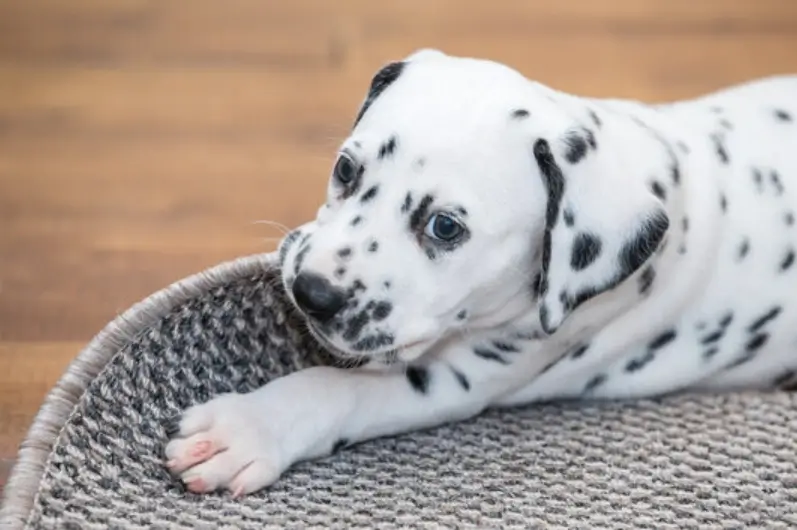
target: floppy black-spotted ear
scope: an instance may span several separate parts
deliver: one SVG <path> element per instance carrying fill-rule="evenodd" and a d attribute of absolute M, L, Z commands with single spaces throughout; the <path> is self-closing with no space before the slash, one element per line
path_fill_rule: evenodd
<path fill-rule="evenodd" d="M 373 77 L 366 97 L 358 113 L 352 127 L 356 127 L 364 115 L 376 99 L 393 83 L 399 78 L 404 71 L 407 65 L 412 62 L 427 61 L 446 57 L 445 53 L 439 50 L 431 48 L 421 48 L 412 53 L 402 60 L 388 63 L 379 70 Z"/>
<path fill-rule="evenodd" d="M 542 272 L 540 276 L 540 319 L 543 329 L 550 334 L 556 331 L 572 311 L 588 300 L 615 287 L 637 271 L 655 252 L 669 228 L 669 218 L 661 202 L 646 186 L 643 179 L 628 177 L 629 168 L 596 149 L 595 140 L 588 131 L 576 131 L 555 142 L 553 146 L 545 139 L 537 140 L 532 150 L 548 193 L 543 243 Z"/>
<path fill-rule="evenodd" d="M 381 68 L 374 76 L 371 81 L 367 95 L 356 117 L 353 127 L 356 127 L 364 115 L 376 99 L 393 83 L 399 78 L 403 71 L 406 63 L 403 61 L 398 61 L 389 63 Z"/>

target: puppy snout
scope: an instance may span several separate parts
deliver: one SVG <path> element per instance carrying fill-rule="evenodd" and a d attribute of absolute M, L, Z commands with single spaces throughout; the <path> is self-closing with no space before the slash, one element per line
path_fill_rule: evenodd
<path fill-rule="evenodd" d="M 344 291 L 332 285 L 326 278 L 314 273 L 302 272 L 296 278 L 293 284 L 292 290 L 294 298 L 299 308 L 309 316 L 319 321 L 324 322 L 330 320 L 342 309 L 346 302 L 346 295 Z"/>

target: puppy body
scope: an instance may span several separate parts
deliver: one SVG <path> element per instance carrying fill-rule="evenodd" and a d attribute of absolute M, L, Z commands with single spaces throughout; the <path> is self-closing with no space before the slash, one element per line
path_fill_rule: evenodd
<path fill-rule="evenodd" d="M 187 410 L 166 450 L 170 466 L 195 492 L 226 488 L 242 494 L 267 486 L 296 461 L 321 457 L 343 446 L 372 438 L 469 418 L 488 407 L 524 404 L 553 399 L 611 399 L 657 396 L 671 392 L 778 388 L 790 384 L 797 368 L 797 305 L 792 300 L 797 290 L 795 213 L 797 208 L 797 76 L 757 80 L 689 101 L 653 105 L 630 101 L 581 98 L 545 87 L 500 64 L 423 50 L 378 72 L 332 173 L 327 201 L 316 218 L 288 235 L 279 247 L 285 289 L 307 320 L 309 330 L 336 354 L 369 358 L 367 366 L 355 369 L 317 367 L 287 376 L 251 393 L 225 395 Z"/>

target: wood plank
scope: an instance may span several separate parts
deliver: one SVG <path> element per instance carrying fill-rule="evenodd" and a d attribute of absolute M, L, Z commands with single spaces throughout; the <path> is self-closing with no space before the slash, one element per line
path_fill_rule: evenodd
<path fill-rule="evenodd" d="M 0 390 L 0 439 L 0 458 L 10 456 L 16 453 L 17 449 L 33 418 L 39 409 L 45 396 L 61 376 L 69 363 L 84 346 L 80 342 L 39 343 L 18 343 L 5 341 L 0 343 Z"/>

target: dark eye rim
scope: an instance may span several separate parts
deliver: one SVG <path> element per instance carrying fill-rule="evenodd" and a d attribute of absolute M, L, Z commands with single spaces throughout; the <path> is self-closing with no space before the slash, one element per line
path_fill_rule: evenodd
<path fill-rule="evenodd" d="M 467 227 L 458 216 L 451 212 L 441 210 L 433 212 L 428 216 L 425 224 L 423 230 L 424 237 L 435 244 L 446 246 L 454 245 L 458 243 L 468 236 L 468 229 Z M 458 228 L 457 234 L 453 237 L 448 239 L 444 239 L 428 233 L 427 229 L 434 220 L 441 216 L 446 217 L 455 223 Z"/>
<path fill-rule="evenodd" d="M 349 152 L 341 152 L 338 157 L 333 168 L 333 175 L 336 181 L 337 182 L 345 186 L 349 186 L 356 181 L 360 169 L 360 165 Z M 349 164 L 351 169 L 351 175 L 347 178 L 341 178 L 342 176 L 341 171 L 344 164 Z"/>

